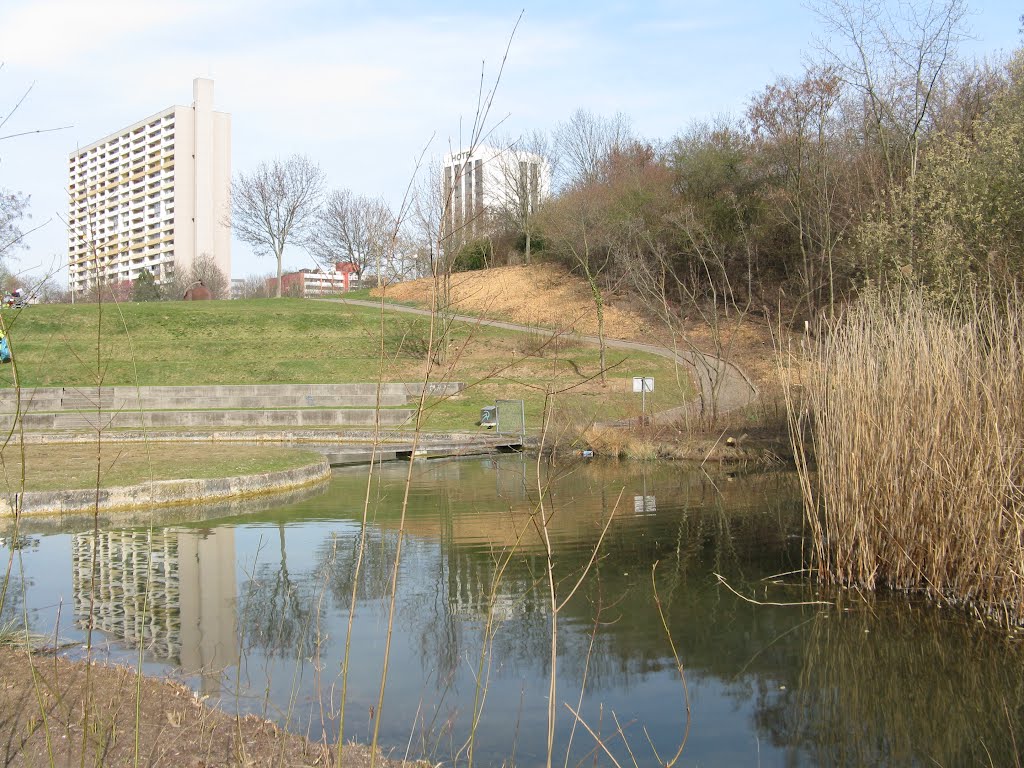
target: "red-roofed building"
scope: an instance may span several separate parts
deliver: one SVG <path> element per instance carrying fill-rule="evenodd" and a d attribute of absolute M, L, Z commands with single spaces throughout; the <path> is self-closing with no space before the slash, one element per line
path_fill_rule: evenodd
<path fill-rule="evenodd" d="M 356 266 L 348 262 L 340 262 L 335 265 L 334 271 L 327 271 L 321 268 L 306 269 L 283 274 L 281 278 L 281 292 L 282 296 L 311 297 L 330 295 L 346 292 L 359 287 L 360 279 Z M 273 296 L 276 292 L 276 278 L 267 278 L 268 293 Z"/>

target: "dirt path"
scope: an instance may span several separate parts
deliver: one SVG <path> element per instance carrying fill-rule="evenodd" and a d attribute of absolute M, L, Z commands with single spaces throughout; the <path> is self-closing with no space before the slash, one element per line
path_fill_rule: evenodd
<path fill-rule="evenodd" d="M 718 415 L 747 406 L 756 400 L 758 391 L 748 376 L 735 364 L 721 358 L 694 350 L 677 351 L 658 345 L 623 339 L 605 337 L 605 347 L 648 353 L 675 360 L 690 370 L 700 393 L 695 401 L 657 414 L 654 418 L 668 420 L 686 415 L 695 416 L 709 415 L 714 404 Z M 537 334 L 537 326 L 459 314 L 454 314 L 453 319 L 457 321 L 519 332 Z M 599 336 L 577 333 L 570 330 L 552 330 L 551 332 L 561 337 L 596 345 L 600 343 Z M 385 310 L 430 317 L 430 310 L 389 303 L 383 303 Z M 319 300 L 379 309 L 383 304 L 378 301 L 344 299 L 321 299 Z"/>

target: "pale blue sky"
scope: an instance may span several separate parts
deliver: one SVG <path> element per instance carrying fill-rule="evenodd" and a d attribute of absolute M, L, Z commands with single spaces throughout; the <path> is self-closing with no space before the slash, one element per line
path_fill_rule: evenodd
<path fill-rule="evenodd" d="M 67 130 L 0 141 L 0 186 L 32 194 L 33 225 L 53 220 L 31 235 L 13 267 L 37 272 L 65 260 L 65 178 L 67 153 L 173 104 L 190 104 L 193 76 L 214 78 L 216 108 L 233 114 L 233 171 L 248 171 L 263 160 L 304 152 L 324 168 L 330 185 L 399 202 L 423 149 L 438 156 L 460 142 L 460 121 L 471 121 L 483 66 L 486 83 L 492 83 L 520 10 L 525 12 L 512 44 L 491 117 L 503 135 L 550 129 L 579 106 L 601 114 L 626 113 L 638 134 L 652 140 L 668 139 L 696 120 L 743 111 L 751 96 L 779 75 L 796 75 L 822 31 L 814 13 L 798 0 L 711 2 L 704 0 L 548 2 L 534 6 L 505 2 L 318 0 L 2 0 L 0 16 L 0 114 L 6 114 L 29 85 L 35 87 L 0 135 L 70 125 Z M 1017 48 L 1021 6 L 1000 0 L 977 4 L 970 22 L 975 38 L 961 49 L 973 57 Z M 233 244 L 233 277 L 270 272 L 274 265 Z M 302 250 L 286 253 L 286 268 L 312 265 Z"/>

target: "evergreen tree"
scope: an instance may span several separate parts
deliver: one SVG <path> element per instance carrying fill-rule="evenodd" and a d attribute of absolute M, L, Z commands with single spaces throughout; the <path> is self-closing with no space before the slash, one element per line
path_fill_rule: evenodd
<path fill-rule="evenodd" d="M 143 270 L 133 283 L 132 290 L 132 300 L 136 302 L 151 301 L 159 301 L 161 298 L 160 288 L 156 283 L 151 271 Z"/>

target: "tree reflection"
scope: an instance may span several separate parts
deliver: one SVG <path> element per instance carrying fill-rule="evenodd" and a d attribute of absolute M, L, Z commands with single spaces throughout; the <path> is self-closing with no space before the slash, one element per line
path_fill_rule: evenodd
<path fill-rule="evenodd" d="M 0 613 L 0 629 L 20 625 L 24 617 L 24 606 L 23 597 L 26 590 L 32 586 L 33 582 L 32 578 L 27 579 L 17 574 L 12 573 L 8 577 L 0 575 Z"/>
<path fill-rule="evenodd" d="M 1024 678 L 1019 674 L 1024 654 L 1018 643 L 980 631 L 946 611 L 898 602 L 856 606 L 848 612 L 825 612 L 815 617 L 806 636 L 799 673 L 782 691 L 777 681 L 766 677 L 756 694 L 757 724 L 780 746 L 822 765 L 1018 765 L 1024 738 Z"/>
<path fill-rule="evenodd" d="M 701 495 L 685 501 L 681 508 L 663 513 L 672 516 L 672 525 L 650 524 L 643 528 L 625 521 L 614 536 L 608 536 L 583 588 L 563 609 L 563 620 L 569 630 L 560 636 L 561 672 L 569 683 L 580 684 L 588 664 L 588 687 L 593 691 L 631 687 L 633 678 L 646 676 L 671 665 L 650 583 L 650 565 L 659 561 L 658 588 L 670 627 L 689 664 L 728 674 L 737 658 L 753 656 L 775 629 L 776 620 L 768 613 L 756 614 L 752 607 L 722 593 L 709 571 L 741 574 L 769 552 L 773 563 L 799 563 L 799 542 L 787 537 L 800 523 L 800 509 L 795 503 L 770 515 L 763 511 L 726 510 L 720 501 Z M 503 593 L 520 602 L 521 612 L 496 636 L 494 652 L 502 658 L 544 673 L 547 666 L 548 620 L 544 597 L 534 585 L 540 566 L 534 555 L 522 555 L 520 567 L 509 575 Z M 587 563 L 588 551 L 575 546 L 558 551 L 556 565 L 560 580 L 573 579 Z M 595 623 L 597 606 L 603 606 L 592 659 L 580 651 L 591 641 L 583 634 Z"/>
<path fill-rule="evenodd" d="M 278 524 L 278 560 L 254 564 L 253 576 L 243 584 L 240 612 L 240 621 L 247 645 L 258 647 L 268 656 L 309 656 L 316 627 L 311 626 L 314 619 L 314 595 L 310 584 L 294 579 L 289 568 L 284 524 Z"/>
<path fill-rule="evenodd" d="M 315 554 L 315 569 L 318 581 L 325 585 L 336 607 L 346 612 L 350 607 L 358 557 L 362 537 L 366 537 L 365 555 L 355 593 L 357 601 L 369 601 L 382 599 L 387 594 L 389 574 L 397 546 L 397 537 L 387 530 L 368 528 L 363 531 L 353 531 L 346 535 L 333 534 L 318 547 Z"/>
<path fill-rule="evenodd" d="M 739 593 L 758 599 L 792 603 L 814 599 L 813 587 L 796 577 L 783 584 L 764 577 L 801 567 L 802 510 L 788 475 L 761 475 L 736 481 L 670 469 L 640 473 L 586 464 L 556 481 L 552 527 L 555 578 L 570 585 L 590 561 L 591 551 L 620 496 L 629 502 L 618 511 L 585 583 L 559 613 L 558 676 L 562 702 L 576 707 L 582 689 L 587 717 L 609 720 L 611 700 L 623 722 L 635 720 L 636 741 L 645 748 L 639 728 L 651 726 L 652 741 L 672 754 L 683 718 L 679 681 L 651 589 L 652 564 L 669 629 L 689 679 L 703 682 L 693 705 L 697 718 L 710 699 L 734 699 L 736 716 L 764 735 L 793 764 L 834 764 L 1005 763 L 1013 758 L 1013 735 L 1019 744 L 1024 686 L 1018 673 L 1022 651 L 967 627 L 951 626 L 947 615 L 875 604 L 876 615 L 810 606 L 775 608 L 750 604 L 723 587 L 712 574 L 721 572 Z M 551 615 L 544 583 L 545 557 L 532 540 L 519 536 L 536 501 L 519 475 L 467 463 L 429 465 L 430 478 L 411 487 L 396 625 L 412 666 L 401 673 L 403 690 L 423 686 L 423 707 L 437 722 L 417 724 L 425 743 L 445 734 L 458 747 L 475 714 L 492 707 L 507 716 L 510 698 L 541 701 L 540 683 L 550 671 Z M 244 589 L 245 628 L 251 642 L 279 655 L 310 654 L 310 639 L 318 637 L 320 605 L 344 615 L 355 592 L 357 621 L 379 619 L 397 546 L 396 517 L 380 502 L 365 530 L 353 519 L 342 520 L 312 548 L 314 565 L 297 578 L 286 551 L 284 527 L 279 527 L 274 563 L 261 563 Z M 366 554 L 357 584 L 354 571 L 363 536 Z M 565 717 L 557 737 L 565 744 L 573 721 Z M 684 758 L 702 760 L 692 737 Z M 654 689 L 663 705 L 641 700 Z M 477 700 L 478 686 L 491 686 L 486 698 Z M 579 737 L 573 749 L 591 749 Z M 367 692 L 349 690 L 353 701 Z"/>
<path fill-rule="evenodd" d="M 27 587 L 31 586 L 33 581 L 13 572 L 15 562 L 20 563 L 20 555 L 23 550 L 37 550 L 41 541 L 38 536 L 12 534 L 7 536 L 0 536 L 0 560 L 4 565 L 3 571 L 0 575 L 0 629 L 21 623 L 23 616 L 23 596 Z"/>

